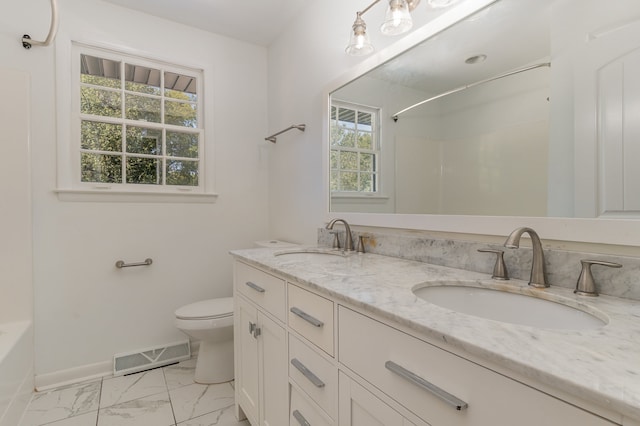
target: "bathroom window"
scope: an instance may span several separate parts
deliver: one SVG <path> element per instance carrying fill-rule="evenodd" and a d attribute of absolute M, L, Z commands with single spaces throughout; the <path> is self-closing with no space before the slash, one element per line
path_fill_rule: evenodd
<path fill-rule="evenodd" d="M 202 114 L 202 71 L 100 49 L 74 46 L 73 75 L 77 89 L 72 100 L 73 119 L 72 136 L 76 141 L 74 152 L 75 179 L 85 188 L 138 192 L 204 191 L 203 165 L 204 134 Z"/>
<path fill-rule="evenodd" d="M 379 109 L 341 102 L 333 101 L 331 106 L 330 165 L 331 170 L 330 185 L 332 192 L 355 193 L 377 193 L 379 185 L 379 159 L 380 155 L 379 140 Z"/>

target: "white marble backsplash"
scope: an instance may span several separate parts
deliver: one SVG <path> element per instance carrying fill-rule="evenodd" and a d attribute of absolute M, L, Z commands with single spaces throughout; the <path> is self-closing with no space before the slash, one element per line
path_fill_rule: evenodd
<path fill-rule="evenodd" d="M 368 237 L 365 241 L 365 251 L 372 253 L 478 272 L 491 273 L 495 263 L 495 255 L 491 253 L 481 253 L 476 250 L 488 248 L 504 250 L 504 257 L 510 277 L 528 281 L 531 269 L 532 255 L 531 248 L 508 249 L 500 244 L 489 244 L 480 242 L 440 239 L 419 234 L 395 233 L 389 230 L 375 231 L 368 230 L 364 232 L 352 229 L 354 247 L 357 247 L 358 238 L 361 234 Z M 599 293 L 617 297 L 640 300 L 640 258 L 569 251 L 544 248 L 545 262 L 548 282 L 552 285 L 574 289 L 581 270 L 581 259 L 596 259 L 623 264 L 623 268 L 612 268 L 595 265 L 591 268 Z M 332 247 L 334 235 L 324 228 L 318 228 L 318 245 Z M 339 233 L 340 242 L 344 245 L 344 229 L 340 228 Z"/>

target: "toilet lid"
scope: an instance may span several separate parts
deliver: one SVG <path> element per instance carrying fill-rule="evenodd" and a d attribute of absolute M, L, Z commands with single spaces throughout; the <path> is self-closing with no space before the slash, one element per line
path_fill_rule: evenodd
<path fill-rule="evenodd" d="M 233 315 L 233 297 L 222 298 L 210 299 L 197 302 L 184 306 L 176 310 L 175 313 L 176 317 L 180 319 L 206 319 L 224 317 Z"/>

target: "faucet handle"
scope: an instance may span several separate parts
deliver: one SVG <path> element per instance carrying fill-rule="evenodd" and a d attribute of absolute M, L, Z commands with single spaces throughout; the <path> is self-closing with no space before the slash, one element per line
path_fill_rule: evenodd
<path fill-rule="evenodd" d="M 493 253 L 497 255 L 496 260 L 493 271 L 492 278 L 499 280 L 509 280 L 509 277 L 506 265 L 504 261 L 504 251 L 497 249 L 478 249 L 478 252 L 487 253 Z"/>
<path fill-rule="evenodd" d="M 365 253 L 365 249 L 364 240 L 369 238 L 369 236 L 363 235 L 359 235 L 358 239 L 357 252 L 360 253 Z"/>
<path fill-rule="evenodd" d="M 581 295 L 594 297 L 598 295 L 594 279 L 591 270 L 591 265 L 599 265 L 617 268 L 623 267 L 621 264 L 611 262 L 596 260 L 586 260 L 581 260 L 582 268 L 576 286 L 574 293 Z"/>

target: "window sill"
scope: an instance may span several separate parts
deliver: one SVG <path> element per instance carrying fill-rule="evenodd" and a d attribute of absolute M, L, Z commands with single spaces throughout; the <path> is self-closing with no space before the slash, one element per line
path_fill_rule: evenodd
<path fill-rule="evenodd" d="M 388 200 L 389 198 L 388 196 L 377 194 L 351 193 L 336 193 L 331 193 L 331 199 L 350 200 L 361 200 L 366 199 L 379 200 L 383 201 L 384 200 Z"/>
<path fill-rule="evenodd" d="M 117 191 L 94 189 L 53 189 L 60 201 L 75 202 L 125 202 L 148 203 L 215 203 L 219 194 L 213 193 L 198 193 L 177 191 L 173 192 L 154 192 Z"/>

